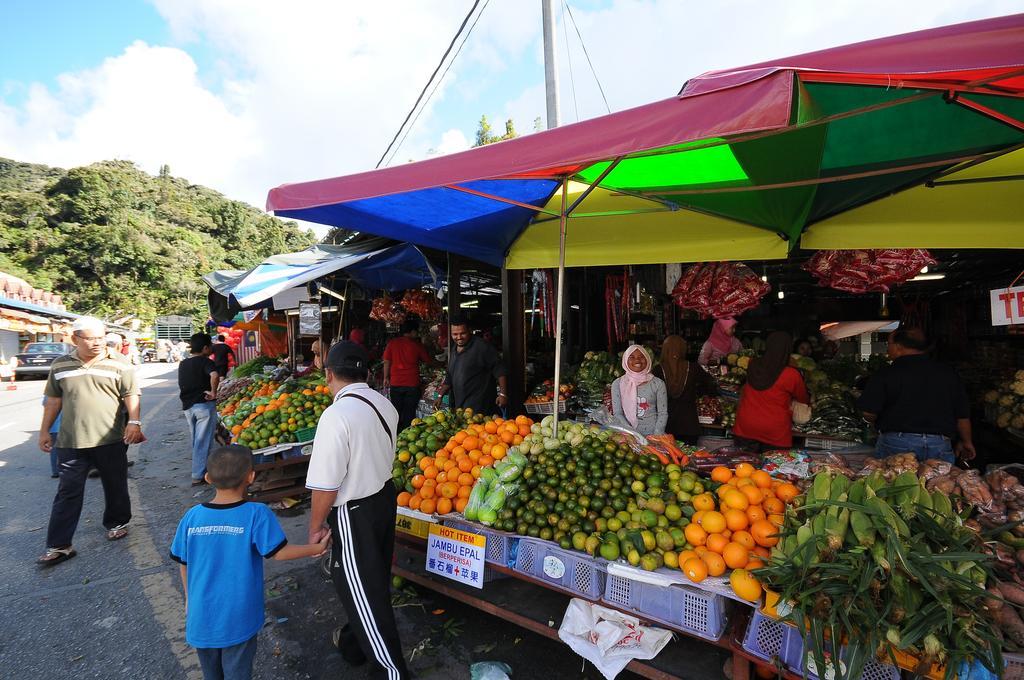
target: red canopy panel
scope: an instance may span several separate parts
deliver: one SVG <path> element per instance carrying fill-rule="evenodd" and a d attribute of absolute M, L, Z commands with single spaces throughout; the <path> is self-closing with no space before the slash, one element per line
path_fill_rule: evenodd
<path fill-rule="evenodd" d="M 898 79 L 916 80 L 927 74 L 927 80 L 932 80 L 933 76 L 959 83 L 971 82 L 985 76 L 972 71 L 998 72 L 1024 68 L 1024 14 L 1017 14 L 881 38 L 731 69 L 709 72 L 688 81 L 679 94 L 690 96 L 743 85 L 781 70 L 818 71 L 866 75 L 875 74 L 885 81 Z"/>
<path fill-rule="evenodd" d="M 269 191 L 267 211 L 301 209 L 485 179 L 495 179 L 515 176 L 556 177 L 568 167 L 578 167 L 628 154 L 701 139 L 781 128 L 788 125 L 793 81 L 792 74 L 780 72 L 738 88 L 698 97 L 673 98 L 515 139 L 428 160 L 341 177 L 297 184 L 286 184 Z"/>

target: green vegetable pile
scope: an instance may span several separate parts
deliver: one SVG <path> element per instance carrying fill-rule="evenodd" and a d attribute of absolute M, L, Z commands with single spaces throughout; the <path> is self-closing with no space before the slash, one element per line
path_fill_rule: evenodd
<path fill-rule="evenodd" d="M 804 634 L 805 648 L 819 668 L 825 668 L 829 641 L 843 640 L 846 649 L 834 675 L 839 680 L 859 678 L 867 661 L 874 656 L 885 662 L 896 662 L 889 646 L 915 656 L 919 661 L 918 672 L 925 673 L 933 666 L 946 668 L 946 679 L 951 679 L 962 662 L 977 660 L 990 669 L 1002 669 L 1001 640 L 989 608 L 991 601 L 984 585 L 993 575 L 980 535 L 965 525 L 946 494 L 928 491 L 912 471 L 901 474 L 888 484 L 879 472 L 853 482 L 848 477 L 818 473 L 802 502 L 787 511 L 786 521 L 768 567 L 756 572 L 766 585 L 780 594 L 780 613 Z"/>
<path fill-rule="evenodd" d="M 276 364 L 276 360 L 269 358 L 260 356 L 237 366 L 233 370 L 231 374 L 231 378 L 241 378 L 263 373 L 263 367 Z"/>
<path fill-rule="evenodd" d="M 602 404 L 605 391 L 612 382 L 623 373 L 618 356 L 606 352 L 587 352 L 575 375 L 576 387 L 575 395 L 582 409 L 587 411 L 599 408 Z"/>

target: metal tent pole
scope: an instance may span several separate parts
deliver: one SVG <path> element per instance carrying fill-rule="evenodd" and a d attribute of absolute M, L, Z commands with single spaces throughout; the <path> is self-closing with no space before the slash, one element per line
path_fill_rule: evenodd
<path fill-rule="evenodd" d="M 552 0 L 542 0 L 542 25 L 545 74 L 547 129 L 552 129 L 560 126 L 560 110 L 558 84 L 557 54 L 555 40 L 556 30 Z"/>
<path fill-rule="evenodd" d="M 554 385 L 554 416 L 553 435 L 557 438 L 558 430 L 561 381 L 562 339 L 564 304 L 566 231 L 567 227 L 567 199 L 568 177 L 562 177 L 562 193 L 559 235 L 559 258 L 556 305 L 556 331 Z"/>

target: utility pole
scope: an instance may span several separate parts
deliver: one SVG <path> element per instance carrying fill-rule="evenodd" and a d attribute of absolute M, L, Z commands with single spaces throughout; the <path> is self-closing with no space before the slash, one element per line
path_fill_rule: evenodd
<path fill-rule="evenodd" d="M 557 62 L 555 39 L 556 32 L 553 5 L 552 0 L 541 0 L 542 6 L 546 102 L 547 128 L 551 129 L 560 126 L 560 115 Z"/>

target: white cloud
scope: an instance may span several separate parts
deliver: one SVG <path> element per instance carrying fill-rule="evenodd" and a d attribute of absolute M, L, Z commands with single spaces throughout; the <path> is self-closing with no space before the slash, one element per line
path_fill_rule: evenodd
<path fill-rule="evenodd" d="M 177 48 L 155 47 L 136 41 L 120 55 L 107 59 L 95 69 L 62 75 L 54 92 L 38 84 L 32 85 L 22 109 L 0 108 L 0 155 L 67 167 L 109 158 L 132 160 L 154 173 L 160 164 L 168 163 L 174 173 L 221 189 L 235 167 L 261 154 L 261 141 L 250 121 L 230 109 L 226 99 L 215 96 L 200 85 L 194 60 L 185 52 Z"/>
<path fill-rule="evenodd" d="M 172 29 L 173 46 L 152 46 L 138 41 L 90 70 L 63 74 L 55 86 L 4 83 L 4 92 L 28 93 L 16 107 L 0 100 L 0 156 L 65 166 L 116 157 L 134 160 L 151 173 L 167 162 L 175 173 L 261 207 L 268 189 L 279 184 L 340 175 L 372 168 L 407 112 L 469 6 L 451 1 L 351 3 L 328 0 L 152 0 Z M 922 0 L 900 3 L 883 0 L 769 3 L 735 0 L 701 4 L 668 0 L 611 0 L 592 10 L 572 10 L 614 111 L 674 95 L 686 79 L 706 71 L 907 31 L 1018 11 L 1019 0 Z M 544 115 L 539 3 L 492 0 L 465 48 L 394 162 L 468 148 L 481 111 L 499 128 L 508 117 L 514 119 L 521 134 L 532 130 L 534 117 Z M 605 111 L 571 24 L 568 31 L 580 118 L 589 118 Z M 575 121 L 563 27 L 559 24 L 562 123 Z M 485 100 L 480 94 L 481 84 L 510 82 L 504 95 Z M 201 74 L 188 50 L 200 43 L 211 66 Z M 438 119 L 441 103 L 454 119 Z"/>
<path fill-rule="evenodd" d="M 449 129 L 441 135 L 441 140 L 435 149 L 438 155 L 442 155 L 465 150 L 470 148 L 471 144 L 464 133 L 458 129 Z"/>

